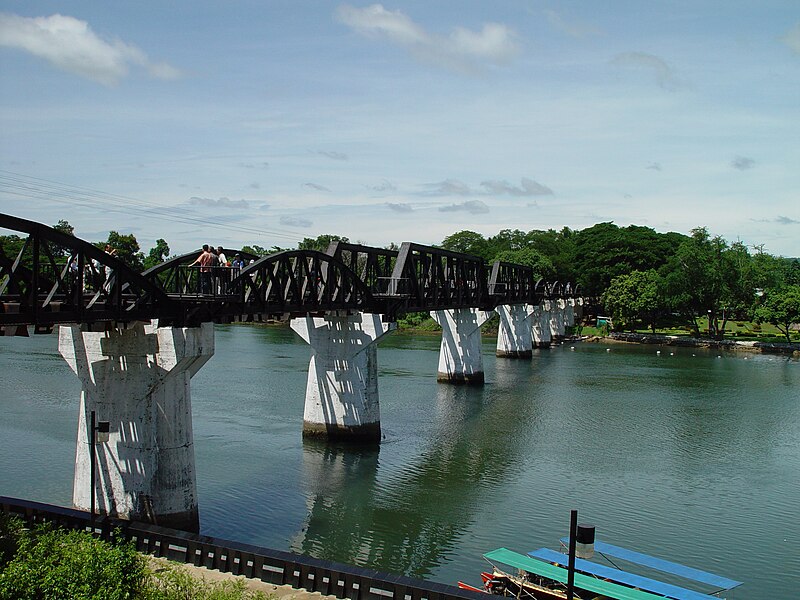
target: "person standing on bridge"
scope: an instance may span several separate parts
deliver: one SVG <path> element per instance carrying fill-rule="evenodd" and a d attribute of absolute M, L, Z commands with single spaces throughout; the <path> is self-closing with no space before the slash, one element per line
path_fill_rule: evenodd
<path fill-rule="evenodd" d="M 230 280 L 230 273 L 228 269 L 230 265 L 228 262 L 222 246 L 217 246 L 217 254 L 218 264 L 217 275 L 217 293 L 222 294 L 224 288 Z"/>
<path fill-rule="evenodd" d="M 193 267 L 195 265 L 199 265 L 199 292 L 202 294 L 209 294 L 211 291 L 212 266 L 213 256 L 209 250 L 209 246 L 205 244 L 202 252 L 189 267 Z"/>

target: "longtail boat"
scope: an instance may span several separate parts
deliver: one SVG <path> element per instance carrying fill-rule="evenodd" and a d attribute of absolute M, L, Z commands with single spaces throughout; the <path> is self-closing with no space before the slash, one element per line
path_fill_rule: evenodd
<path fill-rule="evenodd" d="M 623 600 L 719 600 L 722 593 L 739 586 L 741 582 L 697 569 L 597 541 L 593 548 L 603 557 L 612 557 L 691 580 L 713 588 L 706 593 L 649 578 L 618 568 L 579 558 L 574 558 L 573 595 L 574 600 L 593 600 L 597 598 Z M 460 588 L 506 596 L 512 596 L 521 600 L 566 600 L 567 594 L 569 555 L 543 547 L 524 555 L 502 547 L 482 555 L 492 566 L 492 571 L 482 573 L 483 589 L 459 581 Z"/>

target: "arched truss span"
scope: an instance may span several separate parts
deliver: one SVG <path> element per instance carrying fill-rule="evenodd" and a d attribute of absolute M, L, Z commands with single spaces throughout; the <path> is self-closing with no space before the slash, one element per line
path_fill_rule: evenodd
<path fill-rule="evenodd" d="M 104 321 L 126 322 L 173 316 L 177 308 L 159 287 L 131 269 L 124 263 L 87 242 L 39 223 L 0 213 L 0 229 L 8 231 L 19 247 L 11 248 L 9 242 L 0 251 L 0 310 L 3 314 L 2 325 L 34 324 L 47 328 L 56 323 L 74 322 L 85 323 Z"/>
<path fill-rule="evenodd" d="M 380 309 L 366 284 L 346 265 L 336 257 L 321 252 L 309 250 L 295 250 L 276 253 L 262 258 L 245 268 L 230 284 L 231 290 L 240 294 L 240 305 L 234 309 L 242 315 L 278 315 L 319 313 L 331 310 L 339 310 L 373 312 Z"/>

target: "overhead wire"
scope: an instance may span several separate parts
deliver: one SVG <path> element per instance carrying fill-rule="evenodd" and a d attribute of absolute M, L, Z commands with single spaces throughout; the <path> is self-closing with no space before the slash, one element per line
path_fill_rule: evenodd
<path fill-rule="evenodd" d="M 301 233 L 292 234 L 289 230 L 278 230 L 267 228 L 258 228 L 240 224 L 230 224 L 206 218 L 185 214 L 185 209 L 180 207 L 163 207 L 134 197 L 100 191 L 95 189 L 72 185 L 4 170 L 0 169 L 0 192 L 31 199 L 47 200 L 88 209 L 120 213 L 132 216 L 142 217 L 141 212 L 132 211 L 131 207 L 147 210 L 153 216 L 176 223 L 202 225 L 215 228 L 250 233 L 260 236 L 267 235 L 290 241 L 296 242 L 303 238 Z"/>

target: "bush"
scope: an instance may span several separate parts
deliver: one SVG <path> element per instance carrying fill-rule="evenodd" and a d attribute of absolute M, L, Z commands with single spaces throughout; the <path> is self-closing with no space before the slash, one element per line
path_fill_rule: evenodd
<path fill-rule="evenodd" d="M 138 554 L 131 543 L 106 543 L 82 531 L 60 531 L 45 523 L 33 531 L 24 531 L 18 537 L 16 554 L 0 573 L 0 600 L 41 600 L 69 598 L 79 600 L 120 600 L 134 598 L 142 587 L 146 571 L 144 558 Z"/>

